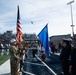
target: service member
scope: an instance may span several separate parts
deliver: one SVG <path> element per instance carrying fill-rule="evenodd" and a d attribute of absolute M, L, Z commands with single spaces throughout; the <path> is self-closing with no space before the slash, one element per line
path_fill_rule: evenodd
<path fill-rule="evenodd" d="M 69 69 L 70 67 L 70 71 L 71 75 L 76 75 L 76 47 L 73 47 L 73 49 L 71 55 L 71 63 Z"/>
<path fill-rule="evenodd" d="M 20 60 L 20 72 L 21 72 L 25 71 L 23 69 L 24 62 L 22 61 L 24 61 L 23 57 L 25 53 L 25 49 L 24 49 L 22 44 L 19 44 L 18 47 L 19 52 L 18 50 L 19 54 Z"/>
<path fill-rule="evenodd" d="M 9 42 L 11 42 L 11 45 L 9 51 L 10 49 L 10 61 L 11 71 L 11 75 L 18 75 L 18 68 L 19 64 L 18 60 L 19 60 L 18 52 L 18 48 L 16 44 L 16 40 L 14 39 L 13 39 Z"/>
<path fill-rule="evenodd" d="M 62 63 L 62 70 L 63 68 L 64 75 L 70 75 L 69 70 L 70 63 L 69 58 L 71 54 L 71 44 L 70 43 L 72 40 L 68 38 L 63 38 L 62 46 L 62 50 L 60 55 L 60 59 Z"/>

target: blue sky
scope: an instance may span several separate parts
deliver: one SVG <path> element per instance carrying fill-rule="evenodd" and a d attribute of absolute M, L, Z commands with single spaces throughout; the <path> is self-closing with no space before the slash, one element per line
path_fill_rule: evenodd
<path fill-rule="evenodd" d="M 0 3 L 0 33 L 4 33 L 7 30 L 12 30 L 14 34 L 15 32 L 16 34 L 16 29 L 17 13 L 17 5 L 19 5 L 20 9 L 20 18 L 21 20 L 23 33 L 34 33 L 38 34 L 48 22 L 48 28 L 49 36 L 55 35 L 70 34 L 72 33 L 71 22 L 71 18 L 70 5 L 68 5 L 66 4 L 72 0 L 1 0 Z M 73 12 L 73 20 L 74 26 L 75 24 L 76 25 L 76 1 L 72 4 Z M 74 31 L 76 35 L 76 26 L 74 27 Z M 33 21 L 34 25 L 30 23 L 32 22 L 30 21 Z"/>

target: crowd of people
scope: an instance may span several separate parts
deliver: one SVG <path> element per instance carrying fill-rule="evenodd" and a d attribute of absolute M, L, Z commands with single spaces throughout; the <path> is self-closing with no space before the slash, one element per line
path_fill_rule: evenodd
<path fill-rule="evenodd" d="M 64 75 L 76 75 L 76 47 L 75 40 L 73 40 L 70 38 L 63 38 L 63 39 L 58 45 L 54 45 L 53 43 L 50 44 L 51 52 L 52 53 L 58 53 L 56 52 L 60 53 L 60 56 L 59 57 L 61 61 L 63 72 Z M 41 55 L 43 55 L 42 59 L 45 58 L 45 54 L 44 56 L 45 52 L 45 51 L 44 47 L 39 44 L 37 47 L 38 51 L 38 55 L 39 57 L 42 52 L 43 54 Z"/>
<path fill-rule="evenodd" d="M 42 61 L 45 61 L 46 59 L 46 55 L 44 46 L 40 44 L 38 44 L 37 47 L 37 56 L 41 57 Z"/>
<path fill-rule="evenodd" d="M 76 49 L 74 45 L 72 44 L 72 40 L 70 39 L 63 38 L 63 40 L 61 43 L 60 42 L 58 47 L 54 45 L 53 46 L 53 42 L 50 46 L 51 50 L 52 53 L 56 52 L 60 52 L 60 58 L 62 65 L 62 67 L 64 75 L 76 75 Z M 11 71 L 11 75 L 16 75 L 14 74 L 18 75 L 14 72 L 17 72 L 19 68 L 20 71 L 23 71 L 23 68 L 22 70 L 23 66 L 23 62 L 24 58 L 23 60 L 24 53 L 26 58 L 28 57 L 27 52 L 28 48 L 27 44 L 26 46 L 21 45 L 17 45 L 14 41 L 13 43 L 11 43 L 10 51 L 11 55 L 11 68 L 12 66 Z M 42 44 L 38 44 L 36 45 L 32 45 L 31 47 L 33 48 L 31 53 L 32 53 L 33 58 L 35 58 L 35 54 L 38 54 L 36 55 L 42 59 L 42 61 L 45 61 L 46 59 L 45 49 Z M 12 60 L 13 58 L 14 60 Z M 14 63 L 12 62 L 14 61 Z M 14 68 L 16 69 L 13 69 Z"/>
<path fill-rule="evenodd" d="M 2 43 L 0 43 L 0 56 L 4 55 L 5 52 L 8 56 L 9 54 L 9 50 L 10 44 L 5 44 L 5 45 Z"/>
<path fill-rule="evenodd" d="M 57 45 L 57 46 L 52 43 L 50 45 L 50 53 L 60 52 L 60 58 L 62 65 L 62 67 L 64 75 L 76 75 L 76 47 L 74 43 L 74 45 L 72 44 L 73 40 L 68 38 L 63 38 L 63 41 Z M 24 44 L 25 45 L 21 44 L 17 44 L 15 39 L 14 39 L 10 41 L 10 45 L 8 49 L 7 47 L 7 51 L 11 52 L 10 53 L 10 57 L 11 71 L 11 75 L 18 75 L 18 73 L 24 71 L 23 68 L 24 62 L 24 58 L 26 58 L 27 60 L 28 56 L 27 54 L 29 46 Z M 35 54 L 37 54 L 37 56 L 41 58 L 43 62 L 44 61 L 46 60 L 46 55 L 44 46 L 40 43 L 39 44 L 33 45 L 31 45 L 32 51 L 31 49 L 32 57 L 35 58 Z M 3 49 L 1 44 L 0 49 L 0 54 L 2 52 L 4 48 Z"/>
<path fill-rule="evenodd" d="M 17 44 L 15 39 L 13 39 L 12 41 L 11 39 L 9 51 L 10 51 L 10 57 L 11 71 L 11 75 L 17 75 L 21 72 L 24 72 L 23 67 L 25 58 L 24 60 L 25 57 L 27 60 L 28 56 L 28 49 L 32 49 L 30 51 L 32 55 L 32 58 L 35 58 L 35 54 L 36 54 L 40 57 L 42 57 L 40 58 L 44 61 L 46 57 L 45 53 L 45 49 L 42 45 L 38 46 L 40 45 L 33 45 L 32 43 L 30 48 L 28 45 L 24 44 L 25 45 L 21 44 Z"/>

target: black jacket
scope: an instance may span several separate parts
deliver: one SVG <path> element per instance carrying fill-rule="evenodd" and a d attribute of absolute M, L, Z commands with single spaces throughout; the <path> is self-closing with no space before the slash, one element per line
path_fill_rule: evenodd
<path fill-rule="evenodd" d="M 72 65 L 76 66 L 76 48 L 73 48 L 71 55 L 71 65 Z"/>
<path fill-rule="evenodd" d="M 68 45 L 64 47 L 63 46 L 60 56 L 60 60 L 68 60 L 71 54 L 71 47 L 72 46 Z"/>

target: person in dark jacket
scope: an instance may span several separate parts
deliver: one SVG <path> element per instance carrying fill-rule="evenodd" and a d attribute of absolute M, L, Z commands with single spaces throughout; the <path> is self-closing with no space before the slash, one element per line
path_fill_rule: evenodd
<path fill-rule="evenodd" d="M 76 75 L 76 47 L 73 47 L 73 49 L 71 55 L 71 63 L 69 68 L 70 68 L 71 75 Z"/>
<path fill-rule="evenodd" d="M 62 68 L 64 73 L 64 75 L 70 75 L 69 71 L 69 67 L 70 63 L 69 62 L 69 58 L 71 54 L 71 43 L 70 45 L 71 40 L 69 39 L 63 38 L 62 46 L 62 50 L 60 55 L 60 59 L 62 64 Z"/>
<path fill-rule="evenodd" d="M 0 45 L 0 54 L 1 56 L 2 48 L 1 43 Z"/>

